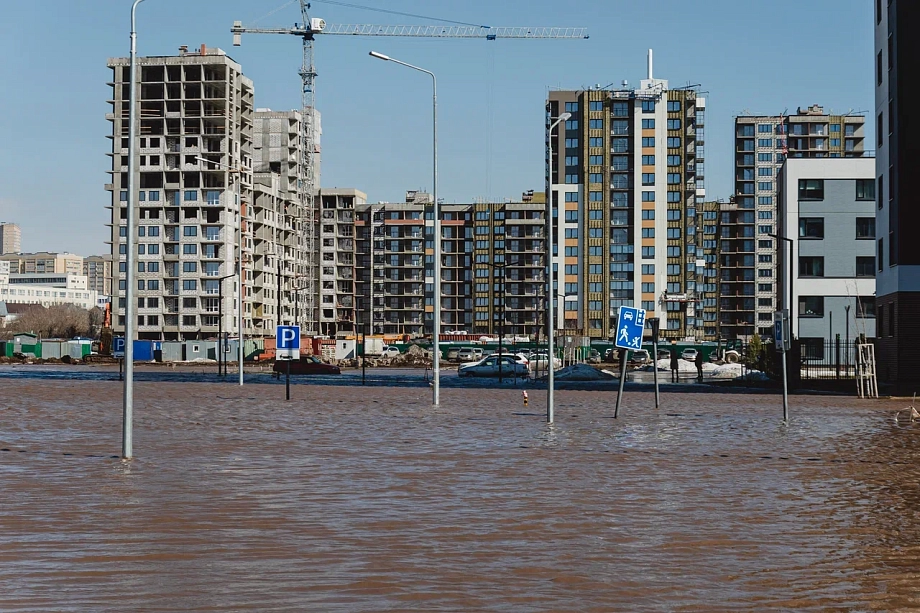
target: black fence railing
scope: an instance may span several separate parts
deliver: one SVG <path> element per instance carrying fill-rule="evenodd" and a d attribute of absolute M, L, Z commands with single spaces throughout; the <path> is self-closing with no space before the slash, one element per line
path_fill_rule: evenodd
<path fill-rule="evenodd" d="M 857 341 L 852 340 L 848 342 L 839 339 L 830 341 L 825 339 L 802 339 L 800 348 L 801 372 L 801 379 L 837 379 L 856 379 L 856 363 L 858 354 Z"/>

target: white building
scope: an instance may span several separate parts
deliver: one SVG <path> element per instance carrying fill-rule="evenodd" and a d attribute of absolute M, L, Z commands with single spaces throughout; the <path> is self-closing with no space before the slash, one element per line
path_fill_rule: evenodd
<path fill-rule="evenodd" d="M 68 273 L 43 273 L 11 274 L 9 261 L 0 261 L 0 302 L 11 304 L 39 304 L 45 307 L 68 304 L 75 305 L 88 310 L 97 306 L 98 294 L 88 288 L 87 276 Z"/>
<path fill-rule="evenodd" d="M 875 315 L 875 160 L 871 158 L 826 158 L 816 159 L 788 158 L 779 174 L 780 210 L 778 233 L 783 244 L 777 246 L 779 307 L 791 309 L 793 335 L 803 341 L 803 352 L 816 351 L 819 343 L 833 340 L 837 334 L 844 341 L 848 332 L 851 341 L 861 334 L 869 338 L 876 336 Z"/>

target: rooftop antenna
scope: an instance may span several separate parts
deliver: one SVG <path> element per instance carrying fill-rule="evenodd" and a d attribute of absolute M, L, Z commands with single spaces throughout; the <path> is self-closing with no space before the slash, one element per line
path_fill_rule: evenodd
<path fill-rule="evenodd" d="M 653 81 L 653 49 L 648 49 L 648 79 Z"/>

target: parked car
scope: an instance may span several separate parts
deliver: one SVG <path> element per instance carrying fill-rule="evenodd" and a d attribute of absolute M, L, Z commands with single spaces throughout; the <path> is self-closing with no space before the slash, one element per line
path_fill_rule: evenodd
<path fill-rule="evenodd" d="M 682 351 L 681 356 L 684 360 L 692 361 L 696 360 L 698 354 L 698 350 L 694 348 L 687 348 Z"/>
<path fill-rule="evenodd" d="M 659 349 L 657 353 L 657 359 L 659 360 L 666 359 L 670 359 L 671 357 L 671 353 L 669 350 L 665 349 Z"/>
<path fill-rule="evenodd" d="M 393 346 L 384 345 L 382 351 L 382 357 L 395 357 L 400 355 L 401 353 L 397 347 Z"/>
<path fill-rule="evenodd" d="M 476 348 L 461 348 L 458 353 L 458 359 L 462 362 L 468 362 L 480 360 L 483 358 L 482 349 Z"/>
<path fill-rule="evenodd" d="M 618 359 L 618 349 L 614 348 L 607 348 L 604 353 L 604 361 L 610 363 L 615 363 Z"/>
<path fill-rule="evenodd" d="M 546 353 L 535 353 L 531 354 L 529 364 L 532 371 L 544 371 L 548 370 L 548 357 Z M 562 367 L 562 361 L 557 357 L 553 358 L 554 369 L 558 369 Z"/>
<path fill-rule="evenodd" d="M 595 349 L 591 349 L 586 357 L 586 363 L 596 364 L 601 362 L 601 356 L 599 352 Z"/>
<path fill-rule="evenodd" d="M 647 364 L 651 361 L 649 352 L 646 350 L 632 350 L 629 355 L 629 363 L 635 365 L 643 366 Z"/>
<path fill-rule="evenodd" d="M 273 372 L 283 374 L 287 373 L 288 365 L 290 361 L 290 374 L 295 375 L 341 374 L 341 370 L 338 366 L 326 363 L 314 356 L 301 356 L 300 360 L 275 360 L 273 367 Z"/>
<path fill-rule="evenodd" d="M 446 353 L 446 359 L 449 361 L 459 361 L 459 353 L 462 349 L 458 347 L 450 347 Z"/>
<path fill-rule="evenodd" d="M 520 352 L 511 353 L 511 352 L 505 350 L 500 353 L 496 351 L 489 355 L 496 356 L 500 355 L 505 356 L 509 356 L 513 357 L 517 361 L 522 362 L 528 366 L 530 362 L 530 357 Z"/>
<path fill-rule="evenodd" d="M 530 372 L 528 365 L 518 360 L 513 355 L 491 355 L 474 363 L 461 365 L 458 371 L 458 375 L 462 377 L 496 377 L 500 375 L 499 367 L 500 363 L 502 376 L 527 378 Z"/>

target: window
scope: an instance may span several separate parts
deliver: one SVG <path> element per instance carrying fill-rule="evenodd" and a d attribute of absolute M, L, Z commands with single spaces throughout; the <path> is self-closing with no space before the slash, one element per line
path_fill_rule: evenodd
<path fill-rule="evenodd" d="M 655 138 L 653 137 L 643 137 L 641 143 L 642 147 L 655 147 Z"/>
<path fill-rule="evenodd" d="M 642 119 L 642 129 L 654 129 L 655 127 L 655 120 L 653 119 Z"/>
<path fill-rule="evenodd" d="M 805 239 L 824 239 L 824 218 L 799 218 L 799 237 Z"/>
<path fill-rule="evenodd" d="M 149 290 L 153 290 L 158 291 L 159 289 L 159 280 L 155 279 L 151 279 L 153 280 L 148 280 L 147 285 L 147 289 Z"/>
<path fill-rule="evenodd" d="M 589 101 L 589 111 L 603 111 L 603 101 Z M 569 104 L 578 104 L 576 103 L 566 103 Z"/>
<path fill-rule="evenodd" d="M 758 232 L 762 234 L 769 234 L 773 233 L 773 226 L 771 225 L 759 225 L 758 228 Z"/>
<path fill-rule="evenodd" d="M 641 285 L 641 293 L 649 293 L 654 294 L 655 292 L 654 287 L 654 283 L 650 282 L 643 282 Z"/>
<path fill-rule="evenodd" d="M 652 210 L 642 210 L 642 219 L 645 220 L 654 220 L 655 218 L 655 212 L 652 208 Z"/>
<path fill-rule="evenodd" d="M 758 199 L 758 204 L 761 205 L 772 205 L 773 203 L 773 197 L 771 196 L 759 196 Z"/>
<path fill-rule="evenodd" d="M 677 100 L 673 100 L 667 102 L 667 108 L 668 112 L 679 112 L 681 109 L 681 102 Z"/>
<path fill-rule="evenodd" d="M 678 173 L 667 173 L 667 183 L 670 185 L 676 185 L 681 183 L 681 175 Z"/>
<path fill-rule="evenodd" d="M 681 129 L 681 119 L 667 119 L 667 130 L 677 130 Z"/>
<path fill-rule="evenodd" d="M 875 256 L 856 256 L 856 277 L 875 277 Z"/>
<path fill-rule="evenodd" d="M 884 112 L 878 114 L 877 121 L 877 146 L 882 148 L 883 144 L 884 120 Z M 880 52 L 879 58 L 881 58 L 881 54 Z"/>
<path fill-rule="evenodd" d="M 773 287 L 772 283 L 758 283 L 758 291 L 763 292 L 772 292 Z"/>
<path fill-rule="evenodd" d="M 824 277 L 824 258 L 816 256 L 799 256 L 799 277 Z"/>
<path fill-rule="evenodd" d="M 597 191 L 589 191 L 589 201 L 594 202 L 603 202 L 603 192 Z"/>
<path fill-rule="evenodd" d="M 655 183 L 655 173 L 642 173 L 642 185 L 647 186 L 653 186 Z"/>
<path fill-rule="evenodd" d="M 762 139 L 758 139 L 758 147 L 762 147 L 771 148 L 773 147 L 773 139 L 766 139 L 760 138 Z"/>
<path fill-rule="evenodd" d="M 645 165 L 655 165 L 655 156 L 653 155 L 643 155 L 642 158 L 642 164 Z"/>
<path fill-rule="evenodd" d="M 877 256 L 878 266 L 878 271 L 882 272 L 883 268 L 884 244 L 884 239 L 880 238 L 878 241 L 878 252 Z"/>
<path fill-rule="evenodd" d="M 681 166 L 681 155 L 667 155 L 667 166 Z"/>
<path fill-rule="evenodd" d="M 565 156 L 565 166 L 577 166 L 580 164 L 580 160 L 578 156 Z"/>
<path fill-rule="evenodd" d="M 856 239 L 875 239 L 875 217 L 869 217 L 867 218 L 856 218 Z"/>
<path fill-rule="evenodd" d="M 773 247 L 773 242 L 770 238 L 765 240 L 758 240 L 758 248 L 772 249 Z"/>
<path fill-rule="evenodd" d="M 589 164 L 592 165 L 603 165 L 604 161 L 603 160 L 603 156 L 599 155 L 592 155 L 590 156 L 589 157 Z"/>
<path fill-rule="evenodd" d="M 856 200 L 863 200 L 874 201 L 876 196 L 875 191 L 875 182 L 871 179 L 856 179 Z"/>
<path fill-rule="evenodd" d="M 641 273 L 644 275 L 655 275 L 655 264 L 641 264 Z"/>
<path fill-rule="evenodd" d="M 154 273 L 159 272 L 159 262 L 147 262 L 147 272 L 149 272 Z"/>
<path fill-rule="evenodd" d="M 772 269 L 762 269 L 758 270 L 758 277 L 763 278 L 768 278 L 773 276 L 773 272 Z"/>
<path fill-rule="evenodd" d="M 183 254 L 190 255 L 197 254 L 197 244 L 183 244 Z"/>
<path fill-rule="evenodd" d="M 773 168 L 771 167 L 759 167 L 758 170 L 758 176 L 772 176 L 773 174 Z"/>
<path fill-rule="evenodd" d="M 578 210 L 565 210 L 565 222 L 571 222 L 578 223 Z"/>
<path fill-rule="evenodd" d="M 799 296 L 798 313 L 800 317 L 823 317 L 824 313 L 824 296 Z"/>
<path fill-rule="evenodd" d="M 589 220 L 603 220 L 603 210 L 589 210 L 588 212 L 589 216 Z"/>
<path fill-rule="evenodd" d="M 197 191 L 193 190 L 186 190 L 184 193 L 184 200 L 187 201 L 197 201 Z"/>
<path fill-rule="evenodd" d="M 160 228 L 157 226 L 151 226 L 147 228 L 147 236 L 152 237 L 158 237 L 160 234 Z"/>
<path fill-rule="evenodd" d="M 773 183 L 771 182 L 758 182 L 758 190 L 765 191 L 773 191 Z"/>
<path fill-rule="evenodd" d="M 197 262 L 191 261 L 189 262 L 183 262 L 183 272 L 189 273 L 190 272 L 197 272 Z"/>
<path fill-rule="evenodd" d="M 681 148 L 681 137 L 667 137 L 667 148 Z"/>
<path fill-rule="evenodd" d="M 589 173 L 589 183 L 603 183 L 603 179 L 604 177 L 603 173 Z"/>
<path fill-rule="evenodd" d="M 197 236 L 198 232 L 197 226 L 183 226 L 183 235 L 189 237 L 193 236 Z"/>
<path fill-rule="evenodd" d="M 566 138 L 565 141 L 565 148 L 579 148 L 579 139 L 575 138 Z M 603 138 L 592 138 L 590 146 L 603 147 Z M 596 144 L 592 141 L 601 141 Z"/>
<path fill-rule="evenodd" d="M 875 297 L 869 296 L 864 296 L 860 297 L 857 297 L 856 316 L 858 318 L 875 318 L 876 316 Z"/>
<path fill-rule="evenodd" d="M 667 239 L 681 239 L 681 228 L 667 228 Z"/>
<path fill-rule="evenodd" d="M 565 177 L 565 183 L 568 184 L 576 184 L 579 182 L 578 179 L 578 175 L 576 174 L 566 174 Z"/>
<path fill-rule="evenodd" d="M 589 119 L 589 129 L 603 129 L 604 125 L 603 119 Z"/>
<path fill-rule="evenodd" d="M 183 281 L 183 290 L 194 291 L 192 290 L 197 290 L 197 280 L 193 279 L 187 279 Z"/>
<path fill-rule="evenodd" d="M 763 162 L 773 162 L 773 154 L 771 153 L 758 153 L 758 161 Z"/>
<path fill-rule="evenodd" d="M 603 274 L 603 269 L 602 265 L 598 264 L 589 264 L 589 274 Z"/>
<path fill-rule="evenodd" d="M 824 181 L 820 179 L 799 179 L 798 184 L 799 200 L 824 200 Z"/>
<path fill-rule="evenodd" d="M 667 221 L 679 221 L 681 218 L 681 211 L 676 209 L 669 209 L 667 212 Z"/>
<path fill-rule="evenodd" d="M 651 247 L 641 247 L 641 257 L 644 259 L 653 259 L 655 256 L 655 248 L 650 246 Z"/>
<path fill-rule="evenodd" d="M 773 131 L 772 124 L 758 124 L 757 128 L 759 133 L 772 134 Z"/>
<path fill-rule="evenodd" d="M 576 257 L 578 254 L 578 247 L 574 246 L 566 246 L 564 252 L 565 257 Z"/>
<path fill-rule="evenodd" d="M 655 236 L 655 229 L 653 228 L 642 228 L 642 238 L 654 238 Z"/>
<path fill-rule="evenodd" d="M 758 262 L 761 263 L 770 263 L 774 260 L 772 254 L 759 254 L 758 257 Z"/>
<path fill-rule="evenodd" d="M 565 129 L 568 130 L 578 130 L 579 126 L 578 120 L 574 120 L 570 119 L 565 122 Z"/>
<path fill-rule="evenodd" d="M 579 104 L 576 102 L 566 102 L 564 107 L 566 112 L 573 113 L 577 113 L 579 109 Z"/>
<path fill-rule="evenodd" d="M 763 211 L 758 211 L 758 219 L 764 220 L 773 218 L 773 214 L 772 211 L 765 211 L 761 210 Z"/>
<path fill-rule="evenodd" d="M 641 108 L 643 113 L 653 113 L 655 110 L 655 100 L 641 100 Z"/>
<path fill-rule="evenodd" d="M 655 198 L 655 192 L 653 191 L 643 191 L 642 194 L 642 201 L 645 202 L 654 202 Z"/>
<path fill-rule="evenodd" d="M 672 203 L 677 203 L 681 201 L 680 195 L 681 196 L 680 192 L 676 191 L 671 191 L 667 193 L 667 202 Z"/>

